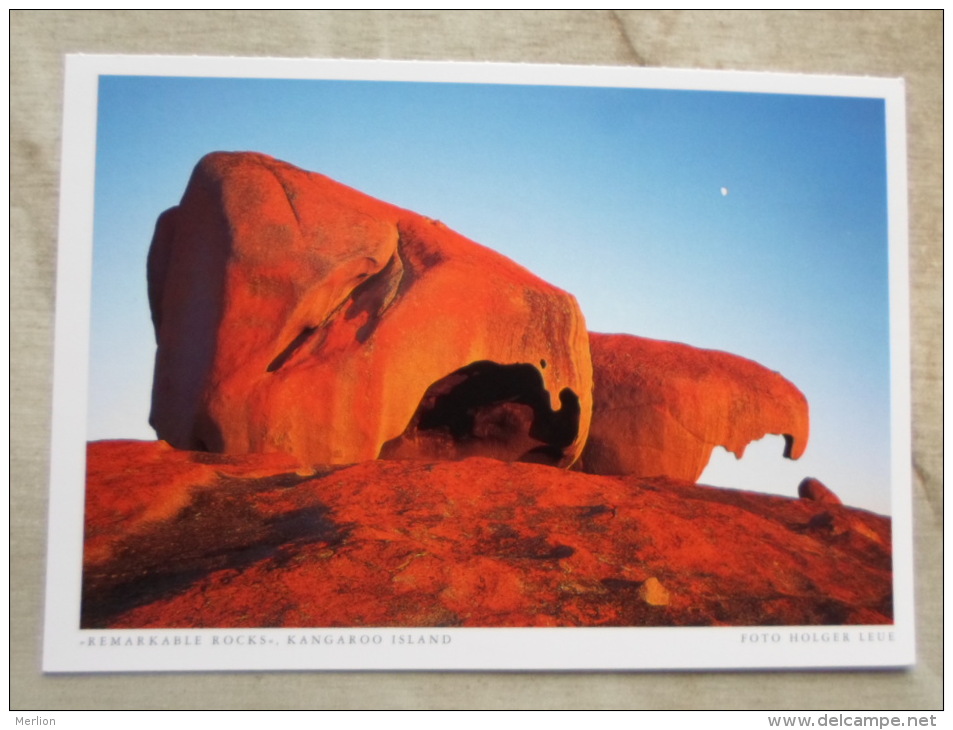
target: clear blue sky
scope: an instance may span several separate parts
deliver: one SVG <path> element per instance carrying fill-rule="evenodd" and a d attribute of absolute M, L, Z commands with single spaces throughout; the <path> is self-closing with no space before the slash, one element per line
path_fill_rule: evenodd
<path fill-rule="evenodd" d="M 808 395 L 813 429 L 807 453 L 798 463 L 782 459 L 780 438 L 754 444 L 743 461 L 717 452 L 703 482 L 793 494 L 803 475 L 822 479 L 849 504 L 889 513 L 890 432 L 884 101 L 876 99 L 741 93 L 467 84 L 102 76 L 100 81 L 96 176 L 89 438 L 154 438 L 148 419 L 154 341 L 146 297 L 145 259 L 157 215 L 180 200 L 192 168 L 201 156 L 213 150 L 255 150 L 332 177 L 374 196 L 428 216 L 506 255 L 578 297 L 591 331 L 629 333 L 733 352 L 780 371 Z"/>

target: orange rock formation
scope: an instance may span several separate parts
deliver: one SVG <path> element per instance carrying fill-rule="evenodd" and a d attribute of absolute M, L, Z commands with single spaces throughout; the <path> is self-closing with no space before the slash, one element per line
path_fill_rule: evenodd
<path fill-rule="evenodd" d="M 420 215 L 386 204 L 322 176 L 257 153 L 212 153 L 198 163 L 180 205 L 160 216 L 149 256 L 149 296 L 158 344 L 150 421 L 159 436 L 177 448 L 233 453 L 286 451 L 312 464 L 352 463 L 384 456 L 460 458 L 474 453 L 567 466 L 577 458 L 588 433 L 591 404 L 591 366 L 585 322 L 573 297 L 542 281 L 509 260 Z"/>
<path fill-rule="evenodd" d="M 384 203 L 325 178 L 257 153 L 213 153 L 199 161 L 180 204 L 159 217 L 149 257 L 149 296 L 158 343 L 151 420 L 162 442 L 93 442 L 88 451 L 82 623 L 83 627 L 724 625 L 890 623 L 892 611 L 890 520 L 844 506 L 815 479 L 802 483 L 800 500 L 694 485 L 717 444 L 741 456 L 748 443 L 769 433 L 786 435 L 786 457 L 800 457 L 808 437 L 808 404 L 799 390 L 777 373 L 737 356 L 626 335 L 589 334 L 575 300 L 503 257 L 426 218 Z"/>
<path fill-rule="evenodd" d="M 770 433 L 785 434 L 790 459 L 803 453 L 809 431 L 805 396 L 780 375 L 741 357 L 627 335 L 589 335 L 575 300 L 510 261 L 427 218 L 376 200 L 324 177 L 256 153 L 212 153 L 198 163 L 180 205 L 159 217 L 149 259 L 149 298 L 158 342 L 151 419 L 158 436 L 178 448 L 230 453 L 285 452 L 312 464 L 352 463 L 377 458 L 459 459 L 475 455 L 569 467 L 586 447 L 580 469 L 597 474 L 663 475 L 697 481 L 717 444 L 741 456 L 748 443 Z"/>
<path fill-rule="evenodd" d="M 748 443 L 770 434 L 784 434 L 786 441 L 785 457 L 798 459 L 805 449 L 809 431 L 808 404 L 802 393 L 781 375 L 747 359 L 726 353 L 695 348 L 687 345 L 632 336 L 589 333 L 594 373 L 594 409 L 588 443 L 576 468 L 594 474 L 662 475 L 697 482 L 715 446 L 721 445 L 741 458 Z"/>
<path fill-rule="evenodd" d="M 309 473 L 292 458 L 273 454 L 231 455 L 175 450 L 160 442 L 96 442 L 89 446 L 82 622 L 84 628 L 380 626 L 618 626 L 886 624 L 892 621 L 890 519 L 841 505 L 702 486 L 674 479 L 596 476 L 534 464 L 508 463 L 482 457 L 446 462 L 376 460 Z"/>

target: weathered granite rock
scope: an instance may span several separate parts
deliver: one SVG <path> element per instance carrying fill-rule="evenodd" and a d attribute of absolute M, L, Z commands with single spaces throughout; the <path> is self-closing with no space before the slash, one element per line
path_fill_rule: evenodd
<path fill-rule="evenodd" d="M 352 463 L 384 456 L 453 458 L 481 454 L 567 466 L 576 459 L 587 436 L 591 409 L 591 365 L 585 324 L 575 300 L 509 260 L 420 215 L 386 204 L 322 176 L 257 153 L 212 153 L 199 161 L 180 204 L 159 217 L 149 257 L 149 296 L 158 344 L 150 421 L 159 436 L 177 448 L 232 453 L 285 451 L 313 464 Z"/>
<path fill-rule="evenodd" d="M 798 494 L 800 498 L 806 499 L 825 504 L 842 504 L 840 498 L 821 481 L 811 477 L 806 477 L 800 483 L 798 487 Z"/>
<path fill-rule="evenodd" d="M 704 486 L 672 479 L 594 476 L 535 464 L 507 463 L 482 457 L 450 462 L 373 461 L 311 473 L 294 458 L 278 454 L 233 455 L 178 451 L 156 442 L 96 442 L 89 446 L 82 618 L 83 628 L 214 627 L 837 625 L 892 623 L 890 519 L 848 507 Z"/>
<path fill-rule="evenodd" d="M 695 482 L 703 471 L 715 446 L 721 445 L 741 458 L 748 443 L 770 434 L 783 434 L 786 440 L 785 457 L 799 459 L 806 446 L 810 427 L 806 397 L 784 377 L 750 360 L 719 351 L 703 350 L 679 343 L 660 341 L 630 335 L 589 333 L 594 375 L 594 407 L 589 439 L 576 469 L 595 474 L 663 475 Z"/>

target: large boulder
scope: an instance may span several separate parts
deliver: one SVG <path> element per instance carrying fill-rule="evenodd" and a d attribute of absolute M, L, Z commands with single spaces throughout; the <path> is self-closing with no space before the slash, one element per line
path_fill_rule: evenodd
<path fill-rule="evenodd" d="M 257 153 L 212 153 L 198 163 L 179 206 L 164 212 L 157 223 L 148 264 L 149 297 L 158 344 L 150 421 L 159 437 L 177 448 L 227 453 L 286 452 L 311 463 L 351 463 L 385 456 L 458 458 L 476 454 L 566 466 L 577 458 L 588 433 L 591 404 L 591 365 L 585 321 L 573 297 L 546 283 L 508 259 L 457 234 L 438 222 L 377 200 L 325 177 Z"/>
<path fill-rule="evenodd" d="M 740 459 L 749 443 L 771 433 L 785 436 L 784 457 L 799 459 L 806 447 L 809 429 L 808 402 L 802 393 L 783 376 L 753 361 L 727 353 L 629 335 L 589 333 L 594 373 L 594 401 L 592 425 L 588 442 L 576 469 L 595 474 L 663 475 L 695 482 L 704 470 L 715 446 L 722 446 Z"/>

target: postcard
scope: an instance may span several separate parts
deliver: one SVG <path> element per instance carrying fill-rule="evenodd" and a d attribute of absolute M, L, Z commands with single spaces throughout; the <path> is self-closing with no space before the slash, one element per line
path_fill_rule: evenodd
<path fill-rule="evenodd" d="M 66 57 L 44 663 L 46 672 L 285 670 L 626 670 L 899 667 L 914 663 L 905 122 L 903 80 L 633 68 L 459 63 L 76 55 Z"/>

